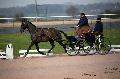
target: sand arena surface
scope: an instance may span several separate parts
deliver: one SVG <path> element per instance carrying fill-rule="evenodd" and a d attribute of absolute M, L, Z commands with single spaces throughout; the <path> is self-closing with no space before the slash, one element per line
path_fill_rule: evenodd
<path fill-rule="evenodd" d="M 20 58 L 12 60 L 0 60 L 0 79 L 120 79 L 120 54 L 110 54 L 106 55 L 98 55 L 80 56 L 63 56 L 45 57 L 27 58 Z"/>

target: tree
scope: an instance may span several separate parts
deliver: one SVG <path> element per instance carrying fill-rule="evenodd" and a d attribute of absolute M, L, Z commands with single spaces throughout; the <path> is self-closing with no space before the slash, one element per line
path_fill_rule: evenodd
<path fill-rule="evenodd" d="M 79 9 L 72 5 L 66 10 L 67 15 L 72 16 L 74 19 L 76 14 L 77 15 L 79 13 Z"/>

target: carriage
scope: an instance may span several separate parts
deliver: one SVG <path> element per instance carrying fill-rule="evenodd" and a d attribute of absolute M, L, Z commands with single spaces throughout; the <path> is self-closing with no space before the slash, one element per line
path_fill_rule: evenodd
<path fill-rule="evenodd" d="M 71 56 L 78 55 L 88 55 L 95 54 L 99 54 L 103 55 L 108 54 L 111 48 L 111 45 L 110 40 L 101 34 L 99 35 L 97 35 L 91 31 L 84 33 L 83 31 L 82 35 L 84 36 L 80 37 L 72 36 L 68 36 L 68 40 L 66 42 L 66 48 L 67 52 L 66 53 Z"/>

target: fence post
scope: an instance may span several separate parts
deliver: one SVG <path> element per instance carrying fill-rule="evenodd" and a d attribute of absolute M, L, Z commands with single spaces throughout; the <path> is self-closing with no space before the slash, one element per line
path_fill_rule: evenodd
<path fill-rule="evenodd" d="M 8 44 L 6 47 L 6 59 L 13 59 L 13 45 L 12 44 Z"/>

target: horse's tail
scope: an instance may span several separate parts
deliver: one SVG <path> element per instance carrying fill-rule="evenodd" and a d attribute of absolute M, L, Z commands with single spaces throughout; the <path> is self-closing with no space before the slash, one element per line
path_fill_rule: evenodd
<path fill-rule="evenodd" d="M 68 39 L 68 35 L 64 32 L 60 30 L 60 32 L 64 35 L 66 39 Z"/>

